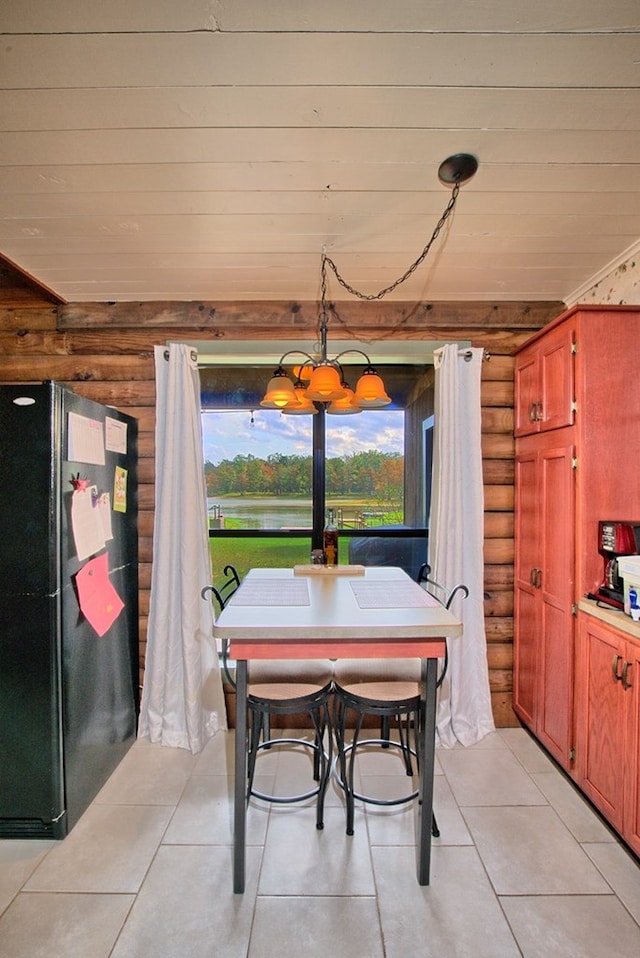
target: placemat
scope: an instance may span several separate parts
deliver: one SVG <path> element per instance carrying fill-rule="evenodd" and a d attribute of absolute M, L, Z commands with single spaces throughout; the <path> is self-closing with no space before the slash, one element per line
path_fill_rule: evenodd
<path fill-rule="evenodd" d="M 404 608 L 437 607 L 440 605 L 435 598 L 418 586 L 410 582 L 399 582 L 395 579 L 372 582 L 352 582 L 350 585 L 358 605 L 362 609 L 391 608 L 395 609 Z"/>
<path fill-rule="evenodd" d="M 243 582 L 241 586 L 230 599 L 230 603 L 239 606 L 309 606 L 310 602 L 307 582 L 303 579 L 284 578 L 270 579 L 249 579 Z"/>

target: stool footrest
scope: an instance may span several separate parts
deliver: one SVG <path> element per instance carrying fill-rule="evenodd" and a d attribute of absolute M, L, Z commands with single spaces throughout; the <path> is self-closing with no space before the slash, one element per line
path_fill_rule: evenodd
<path fill-rule="evenodd" d="M 352 794 L 354 799 L 369 804 L 381 806 L 392 806 L 406 804 L 418 797 L 419 790 L 417 789 L 406 796 L 394 799 L 378 799 L 374 797 L 361 794 L 354 790 Z M 379 745 L 385 748 L 391 746 L 399 749 L 404 753 L 404 749 L 401 743 L 385 739 L 368 739 L 366 740 L 359 740 L 357 744 L 358 749 L 370 745 Z M 342 791 L 346 792 L 346 788 L 340 776 L 338 767 L 339 757 L 338 755 L 333 763 L 332 774 L 335 780 Z M 344 748 L 345 757 L 352 750 L 353 746 L 349 745 Z M 415 758 L 416 756 L 415 749 L 408 749 Z"/>
<path fill-rule="evenodd" d="M 324 787 L 322 780 L 311 790 L 291 796 L 277 796 L 261 792 L 251 786 L 247 796 L 274 803 L 291 804 L 304 801 L 318 795 L 320 789 Z M 310 742 L 303 739 L 282 737 L 263 741 L 255 750 L 269 749 L 283 745 L 290 745 L 301 746 L 310 750 L 316 755 L 322 754 L 327 767 L 331 759 L 316 742 Z"/>

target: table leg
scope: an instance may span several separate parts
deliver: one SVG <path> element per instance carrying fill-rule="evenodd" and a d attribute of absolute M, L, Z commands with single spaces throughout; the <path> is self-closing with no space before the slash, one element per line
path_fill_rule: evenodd
<path fill-rule="evenodd" d="M 436 709 L 436 681 L 438 660 L 433 658 L 422 660 L 422 691 L 420 731 L 419 739 L 420 763 L 419 799 L 417 809 L 416 839 L 417 877 L 419 885 L 428 885 L 430 880 L 431 836 L 432 823 L 435 753 Z"/>
<path fill-rule="evenodd" d="M 236 660 L 236 719 L 235 742 L 234 794 L 233 870 L 233 893 L 243 893 L 245 889 L 246 812 L 247 764 L 246 742 L 247 730 L 247 660 Z"/>

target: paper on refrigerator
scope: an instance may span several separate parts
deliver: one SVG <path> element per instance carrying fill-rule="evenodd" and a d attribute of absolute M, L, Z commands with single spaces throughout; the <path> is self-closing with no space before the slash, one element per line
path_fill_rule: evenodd
<path fill-rule="evenodd" d="M 77 557 L 81 561 L 102 550 L 106 541 L 105 528 L 96 485 L 72 492 L 71 515 L 71 524 Z"/>

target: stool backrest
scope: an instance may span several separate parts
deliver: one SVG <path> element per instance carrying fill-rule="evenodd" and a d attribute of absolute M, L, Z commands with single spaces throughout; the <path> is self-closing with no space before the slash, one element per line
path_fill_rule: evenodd
<path fill-rule="evenodd" d="M 223 574 L 226 578 L 222 583 L 217 586 L 213 586 L 205 587 L 205 590 L 210 590 L 218 606 L 218 611 L 222 611 L 231 597 L 240 585 L 240 579 L 236 569 L 233 565 L 226 565 L 223 570 Z"/>
<path fill-rule="evenodd" d="M 211 585 L 204 587 L 201 591 L 202 598 L 206 598 L 206 593 L 211 592 L 218 607 L 217 611 L 221 612 L 231 597 L 240 585 L 240 579 L 236 569 L 233 565 L 227 564 L 223 570 L 223 575 L 227 578 L 218 586 Z M 229 668 L 228 657 L 228 642 L 224 638 L 221 642 L 221 652 L 223 671 L 228 682 L 235 688 L 235 680 Z"/>
<path fill-rule="evenodd" d="M 431 572 L 431 566 L 427 563 L 423 563 L 420 568 L 416 577 L 416 581 L 421 585 L 443 605 L 446 609 L 450 609 L 453 599 L 460 591 L 465 599 L 468 597 L 469 593 L 468 587 L 463 584 L 456 585 L 450 592 L 443 586 L 430 578 Z M 436 684 L 438 688 L 442 685 L 448 668 L 448 647 L 445 643 L 445 653 L 443 667 Z"/>
<path fill-rule="evenodd" d="M 447 609 L 450 609 L 453 600 L 458 592 L 462 592 L 464 598 L 468 598 L 469 592 L 468 587 L 463 584 L 458 584 L 449 592 L 446 587 L 437 582 L 431 578 L 431 566 L 427 563 L 423 563 L 420 568 L 417 575 L 416 580 L 420 584 Z"/>

